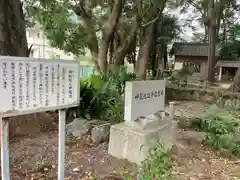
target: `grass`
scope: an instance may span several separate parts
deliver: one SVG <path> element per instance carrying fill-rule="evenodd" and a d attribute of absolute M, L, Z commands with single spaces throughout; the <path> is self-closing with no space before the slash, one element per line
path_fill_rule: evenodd
<path fill-rule="evenodd" d="M 239 112 L 233 111 L 228 111 L 224 112 L 219 109 L 215 108 L 211 108 L 200 117 L 184 118 L 183 118 L 179 120 L 179 125 L 181 128 L 194 129 L 194 130 L 206 132 L 205 140 L 202 142 L 206 145 L 215 149 L 223 151 L 226 154 L 231 157 L 240 157 L 240 139 L 237 131 L 240 124 L 239 116 Z"/>
<path fill-rule="evenodd" d="M 171 172 L 173 165 L 173 161 L 171 153 L 169 150 L 165 149 L 164 145 L 160 142 L 159 141 L 155 143 L 152 148 L 149 149 L 149 154 L 146 159 L 142 162 L 139 168 L 139 171 L 137 176 L 137 180 L 154 180 L 152 179 L 161 180 L 173 180 L 173 178 L 171 174 Z M 129 180 L 131 180 L 136 179 L 128 175 L 126 175 L 124 179 Z"/>

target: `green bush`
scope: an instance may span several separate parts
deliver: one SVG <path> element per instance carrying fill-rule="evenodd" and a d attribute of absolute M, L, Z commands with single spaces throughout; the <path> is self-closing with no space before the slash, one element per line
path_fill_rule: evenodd
<path fill-rule="evenodd" d="M 130 81 L 135 79 L 135 75 L 131 73 L 127 73 L 123 67 L 118 70 L 120 71 L 110 72 L 103 76 L 99 75 L 94 75 L 84 79 L 80 80 L 80 93 L 81 101 L 79 107 L 68 109 L 68 116 L 73 118 L 81 116 L 85 118 L 88 116 L 91 116 L 88 118 L 98 118 L 116 123 L 117 123 L 123 120 L 123 101 L 121 96 L 124 92 L 125 86 L 126 81 Z"/>
<path fill-rule="evenodd" d="M 184 118 L 180 119 L 179 124 L 180 127 L 194 129 L 199 131 L 203 131 L 207 133 L 204 140 L 204 144 L 212 147 L 215 149 L 222 150 L 230 156 L 239 157 L 240 157 L 240 142 L 236 130 L 239 126 L 239 111 L 238 113 L 234 111 L 230 112 L 218 112 L 211 108 L 209 108 L 211 109 L 207 112 L 201 117 L 195 118 L 197 117 L 191 118 Z"/>
<path fill-rule="evenodd" d="M 159 142 L 158 142 L 149 150 L 149 154 L 148 156 L 142 163 L 140 167 L 140 171 L 139 173 L 138 180 L 144 180 L 161 179 L 168 180 L 172 179 L 171 176 L 171 171 L 173 164 L 173 163 L 170 151 L 166 150 L 163 145 Z"/>
<path fill-rule="evenodd" d="M 123 120 L 123 103 L 121 99 L 121 97 L 118 91 L 117 90 L 116 85 L 109 81 L 105 81 L 105 79 L 100 76 L 95 75 L 80 81 L 80 91 L 81 99 L 80 104 L 78 107 L 72 108 L 68 110 L 68 117 L 77 117 L 81 116 L 87 118 L 85 117 L 90 116 L 90 118 L 98 118 L 114 122 L 118 122 Z"/>
<path fill-rule="evenodd" d="M 131 81 L 136 79 L 136 75 L 133 73 L 127 73 L 126 69 L 123 67 L 119 69 L 119 71 L 112 72 L 112 71 L 109 72 L 106 77 L 106 80 L 111 83 L 115 85 L 117 89 L 119 94 L 123 94 L 125 89 L 125 84 L 127 81 Z"/>
<path fill-rule="evenodd" d="M 210 146 L 214 148 L 219 150 L 223 150 L 225 153 L 226 154 L 231 157 L 240 157 L 240 143 L 236 136 L 233 134 L 228 134 L 216 135 L 212 133 L 208 133 L 205 139 L 205 144 Z"/>
<path fill-rule="evenodd" d="M 194 72 L 194 69 L 191 67 L 184 66 L 182 69 L 178 70 L 171 71 L 171 72 L 167 78 L 170 82 L 178 84 L 178 86 L 183 86 L 183 87 L 187 86 L 188 78 L 190 75 L 191 77 Z"/>
<path fill-rule="evenodd" d="M 193 117 L 187 118 L 185 117 L 180 119 L 178 124 L 179 124 L 180 127 L 185 128 L 196 129 L 194 130 L 203 131 L 209 133 L 215 134 L 216 135 L 220 135 L 234 133 L 237 126 L 238 128 L 239 124 L 239 121 L 234 115 L 229 112 L 228 112 L 230 115 L 215 113 L 217 114 L 211 114 L 205 113 L 207 114 L 201 117 Z"/>

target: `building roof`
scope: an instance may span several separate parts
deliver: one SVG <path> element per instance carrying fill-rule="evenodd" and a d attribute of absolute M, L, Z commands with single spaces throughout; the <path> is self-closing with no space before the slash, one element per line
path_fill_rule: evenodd
<path fill-rule="evenodd" d="M 221 60 L 217 62 L 216 66 L 221 67 L 236 67 L 236 68 L 240 67 L 240 58 L 239 60 L 231 61 L 225 61 Z"/>
<path fill-rule="evenodd" d="M 207 47 L 209 47 L 208 43 L 201 43 L 196 42 L 192 43 L 186 42 L 181 43 L 183 42 L 179 43 L 174 43 L 171 53 L 178 56 L 208 56 L 208 52 L 209 48 Z M 218 53 L 218 45 L 216 48 L 216 56 Z"/>

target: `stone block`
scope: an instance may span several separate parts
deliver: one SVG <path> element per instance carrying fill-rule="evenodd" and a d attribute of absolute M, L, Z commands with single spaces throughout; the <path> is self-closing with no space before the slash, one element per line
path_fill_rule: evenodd
<path fill-rule="evenodd" d="M 108 153 L 113 156 L 122 159 L 126 159 L 131 162 L 139 165 L 143 160 L 147 157 L 149 148 L 158 140 L 164 144 L 166 148 L 171 148 L 174 143 L 174 133 L 175 125 L 170 120 L 167 124 L 166 121 L 162 121 L 162 125 L 158 120 L 158 126 L 149 128 L 148 129 L 138 128 L 130 125 L 124 122 L 116 125 L 112 125 L 110 132 L 109 146 Z"/>
<path fill-rule="evenodd" d="M 151 115 L 149 116 L 148 116 L 144 118 L 138 118 L 137 120 L 133 121 L 125 121 L 126 125 L 132 126 L 139 129 L 151 129 L 157 127 L 162 126 L 166 124 L 169 124 L 170 120 L 171 119 L 164 117 L 166 118 L 162 118 L 159 114 L 159 116 L 155 115 Z M 163 113 L 165 113 L 164 111 Z"/>

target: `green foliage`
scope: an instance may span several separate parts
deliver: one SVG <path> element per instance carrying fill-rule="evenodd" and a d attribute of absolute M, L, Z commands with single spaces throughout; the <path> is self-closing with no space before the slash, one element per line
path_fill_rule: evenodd
<path fill-rule="evenodd" d="M 73 117 L 81 116 L 85 117 L 89 114 L 93 119 L 94 117 L 98 118 L 116 123 L 122 121 L 123 119 L 123 103 L 122 103 L 120 94 L 118 93 L 115 85 L 110 82 L 106 81 L 100 76 L 93 76 L 81 81 L 80 90 L 81 99 L 80 106 L 78 107 L 69 109 L 68 114 L 68 116 L 75 116 Z"/>
<path fill-rule="evenodd" d="M 194 72 L 194 68 L 193 67 L 185 66 L 180 70 L 179 75 L 182 76 L 191 76 Z"/>
<path fill-rule="evenodd" d="M 51 54 L 50 56 L 49 54 L 49 59 L 60 59 L 60 56 L 56 54 Z"/>
<path fill-rule="evenodd" d="M 220 50 L 218 59 L 221 60 L 236 60 L 240 58 L 240 41 L 235 41 L 231 42 L 224 44 L 222 48 Z"/>
<path fill-rule="evenodd" d="M 181 25 L 180 27 L 179 22 L 177 18 L 177 17 L 171 15 L 166 13 L 167 14 L 163 14 L 163 17 L 158 21 L 157 30 L 157 44 L 160 44 L 158 45 L 165 43 L 167 44 L 171 42 L 171 41 L 180 37 L 181 29 Z"/>
<path fill-rule="evenodd" d="M 234 132 L 234 127 L 236 127 L 238 125 L 236 121 L 231 121 L 233 120 L 222 118 L 224 117 L 218 116 L 216 114 L 216 116 L 205 118 L 207 119 L 202 119 L 200 124 L 200 128 L 207 132 L 217 135 L 217 136 L 220 135 L 232 133 Z"/>
<path fill-rule="evenodd" d="M 121 95 L 124 91 L 125 83 L 127 81 L 133 80 L 136 76 L 134 74 L 128 73 L 122 68 L 119 72 L 106 74 L 106 77 L 98 75 L 93 75 L 87 78 L 80 81 L 80 95 L 81 99 L 79 107 L 69 109 L 68 113 L 68 117 L 77 117 L 81 116 L 87 118 L 87 116 L 98 118 L 112 122 L 117 123 L 123 121 L 123 101 Z"/>
<path fill-rule="evenodd" d="M 101 31 L 105 25 L 111 14 L 112 2 L 108 2 L 104 0 L 88 0 L 76 1 L 60 0 L 62 1 L 54 0 L 25 0 L 25 7 L 29 20 L 32 19 L 40 25 L 52 46 L 63 50 L 67 52 L 70 52 L 77 56 L 85 53 L 85 49 L 91 46 L 98 46 L 92 43 L 92 38 L 101 39 Z M 119 26 L 118 27 L 122 34 L 128 33 L 131 28 L 132 20 L 134 16 L 133 12 L 136 13 L 135 9 L 131 6 L 132 0 L 128 0 L 124 5 L 122 9 L 124 14 L 119 22 Z M 126 35 L 120 38 L 125 40 Z M 90 32 L 89 27 L 91 27 L 92 32 Z M 97 53 L 97 49 L 95 53 Z"/>
<path fill-rule="evenodd" d="M 196 117 L 182 118 L 179 120 L 179 126 L 183 128 L 189 128 L 194 129 L 199 131 L 203 131 L 209 133 L 211 133 L 217 135 L 230 134 L 235 132 L 236 127 L 238 127 L 240 121 L 232 114 L 228 115 L 224 113 L 217 113 L 215 114 L 210 113 L 200 117 Z"/>
<path fill-rule="evenodd" d="M 228 40 L 223 45 L 221 49 L 220 50 L 218 59 L 221 60 L 236 60 L 240 59 L 240 24 L 236 24 L 231 28 L 229 33 Z"/>
<path fill-rule="evenodd" d="M 178 84 L 178 86 L 186 86 L 187 84 L 188 77 L 192 75 L 194 71 L 195 70 L 191 67 L 185 66 L 180 70 L 176 70 L 172 71 L 169 77 L 168 76 L 168 80 L 174 83 Z M 185 84 L 182 84 L 183 83 Z"/>
<path fill-rule="evenodd" d="M 232 42 L 238 40 L 240 40 L 240 24 L 233 24 L 230 29 L 229 32 L 228 42 Z"/>
<path fill-rule="evenodd" d="M 199 42 L 200 41 L 206 41 L 207 39 L 207 29 L 209 17 L 207 17 L 208 13 L 208 9 L 209 1 L 207 0 L 194 0 L 196 1 L 188 0 L 180 0 L 182 3 L 181 9 L 181 13 L 187 13 L 186 19 L 185 17 L 183 21 L 185 27 L 187 26 L 193 29 L 194 33 L 192 34 L 195 35 L 194 39 Z M 236 21 L 236 17 L 238 12 L 239 12 L 239 7 L 240 5 L 238 0 L 223 0 L 219 1 L 214 1 L 214 7 L 213 11 L 215 14 L 217 24 L 218 22 L 220 27 L 216 29 L 219 35 L 218 39 L 223 43 L 224 42 L 229 31 L 233 25 Z M 202 27 L 206 27 L 204 34 L 197 32 L 196 25 L 191 22 L 195 22 L 197 20 Z M 189 9 L 193 9 L 193 13 L 189 13 Z"/>
<path fill-rule="evenodd" d="M 207 134 L 205 141 L 205 144 L 210 146 L 216 149 L 224 151 L 225 154 L 231 157 L 240 157 L 240 140 L 236 138 L 237 137 L 233 134 L 227 134 L 219 135 L 211 134 Z"/>
<path fill-rule="evenodd" d="M 172 179 L 171 176 L 171 170 L 173 165 L 170 151 L 166 150 L 163 145 L 159 142 L 158 142 L 149 150 L 149 154 L 148 156 L 142 163 L 140 167 L 140 170 L 138 178 L 140 180 L 164 179 L 165 180 Z"/>
<path fill-rule="evenodd" d="M 156 49 L 155 50 L 150 58 L 151 60 L 148 61 L 148 66 L 151 67 L 156 67 L 153 69 L 157 69 L 156 64 L 155 62 L 157 58 L 164 58 L 165 61 L 167 61 L 168 55 L 167 45 L 172 42 L 172 41 L 180 38 L 181 28 L 181 27 L 177 18 L 177 17 L 174 16 L 168 13 L 164 13 L 163 15 L 157 22 L 156 28 L 154 36 Z"/>
<path fill-rule="evenodd" d="M 67 52 L 70 52 L 76 55 L 84 54 L 86 45 L 85 38 L 83 38 L 87 36 L 87 33 L 81 24 L 76 22 L 72 19 L 75 14 L 67 7 L 71 7 L 71 4 L 67 1 L 47 0 L 49 1 L 43 0 L 36 1 L 26 0 L 26 9 L 28 16 L 36 22 L 40 24 L 43 30 L 46 37 L 49 41 L 52 46 L 63 50 Z"/>
<path fill-rule="evenodd" d="M 123 67 L 122 66 L 119 70 L 112 72 L 114 71 L 109 72 L 107 76 L 108 77 L 106 77 L 109 82 L 112 82 L 113 85 L 114 83 L 116 87 L 119 93 L 119 94 L 123 94 L 123 93 L 125 89 L 125 84 L 127 81 L 131 81 L 136 79 L 136 75 L 133 73 L 127 73 L 126 69 Z"/>
<path fill-rule="evenodd" d="M 104 32 L 103 30 L 112 13 L 111 12 L 113 1 L 97 0 L 99 1 L 93 0 L 72 1 L 64 0 L 60 1 L 56 0 L 26 0 L 24 3 L 28 18 L 35 21 L 43 30 L 45 35 L 51 44 L 53 46 L 68 52 L 70 52 L 77 56 L 85 53 L 85 49 L 90 48 L 91 52 L 98 54 L 98 52 L 101 48 L 102 44 L 96 41 L 101 39 Z M 111 50 L 113 55 L 118 54 L 119 50 L 124 46 L 128 46 L 130 47 L 123 51 L 128 61 L 135 62 L 136 56 L 136 48 L 138 45 L 142 35 L 141 33 L 137 33 L 135 38 L 133 38 L 132 42 L 127 43 L 129 35 L 132 35 L 131 31 L 133 30 L 135 20 L 138 16 L 139 26 L 139 32 L 145 29 L 150 23 L 145 21 L 149 21 L 148 12 L 151 12 L 153 7 L 162 6 L 160 1 L 148 1 L 142 0 L 138 1 L 128 0 L 124 2 L 122 9 L 122 14 L 116 26 L 115 30 L 117 37 L 115 38 L 117 47 Z M 157 34 L 156 38 L 157 42 L 157 47 L 160 53 L 163 51 L 162 44 L 166 44 L 170 42 L 178 36 L 180 32 L 180 26 L 176 17 L 166 13 L 159 19 L 157 27 Z M 112 44 L 113 36 L 109 40 Z M 147 24 L 140 26 L 143 22 Z"/>
<path fill-rule="evenodd" d="M 219 150 L 222 150 L 230 156 L 235 156 L 240 157 L 240 139 L 239 139 L 236 131 L 240 124 L 239 118 L 236 114 L 236 112 L 225 112 L 223 113 L 215 111 L 211 108 L 204 115 L 200 117 L 188 118 L 184 118 L 180 119 L 179 124 L 180 127 L 185 128 L 189 128 L 194 129 L 199 131 L 203 131 L 207 133 L 204 142 L 207 145 Z"/>

